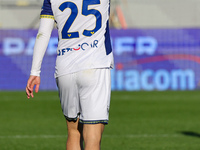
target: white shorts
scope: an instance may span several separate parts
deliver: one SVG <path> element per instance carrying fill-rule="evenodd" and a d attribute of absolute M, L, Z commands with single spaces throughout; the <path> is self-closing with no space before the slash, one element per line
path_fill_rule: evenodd
<path fill-rule="evenodd" d="M 107 124 L 108 122 L 109 114 L 110 100 L 111 88 L 111 84 L 110 69 L 102 68 L 104 69 L 94 69 L 86 70 L 70 74 L 65 75 L 57 78 L 56 80 L 59 91 L 59 95 L 62 109 L 65 117 L 68 121 L 76 121 L 79 116 L 79 121 L 82 123 L 89 124 L 93 124 L 102 123 Z"/>

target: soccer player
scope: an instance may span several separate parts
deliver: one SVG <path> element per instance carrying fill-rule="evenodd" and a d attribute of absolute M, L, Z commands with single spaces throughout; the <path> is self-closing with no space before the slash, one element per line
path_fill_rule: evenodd
<path fill-rule="evenodd" d="M 83 149 L 83 140 L 85 150 L 99 150 L 101 139 L 105 124 L 108 124 L 111 88 L 110 69 L 113 68 L 113 55 L 111 47 L 109 31 L 109 18 L 110 0 L 44 0 L 41 15 L 40 25 L 35 44 L 34 49 L 31 73 L 27 83 L 26 92 L 28 98 L 33 97 L 33 90 L 35 85 L 35 92 L 39 92 L 40 78 L 40 71 L 41 65 L 51 34 L 55 22 L 56 22 L 58 31 L 59 38 L 55 71 L 55 77 L 58 88 L 61 105 L 63 113 L 66 119 L 68 132 L 67 146 L 67 150 L 78 150 Z"/>

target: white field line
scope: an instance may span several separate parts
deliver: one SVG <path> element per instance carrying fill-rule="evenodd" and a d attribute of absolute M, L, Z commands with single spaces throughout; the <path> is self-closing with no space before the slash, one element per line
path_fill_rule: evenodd
<path fill-rule="evenodd" d="M 5 138 L 12 139 L 29 139 L 34 138 L 32 139 L 37 138 L 45 138 L 43 139 L 50 138 L 65 138 L 68 136 L 64 135 L 12 135 L 8 136 L 0 136 L 0 139 L 7 139 Z"/>
<path fill-rule="evenodd" d="M 179 134 L 143 134 L 139 135 L 135 134 L 130 134 L 128 135 L 103 135 L 103 138 L 152 138 L 156 137 L 160 138 L 175 137 L 181 137 L 181 135 Z M 65 138 L 68 136 L 66 135 L 12 135 L 8 136 L 0 136 L 0 139 L 28 139 L 41 138 L 45 139 L 56 138 Z"/>
<path fill-rule="evenodd" d="M 160 138 L 165 137 L 181 137 L 181 135 L 177 134 L 140 134 L 142 135 L 135 134 L 131 134 L 129 135 L 103 135 L 103 137 L 114 138 L 147 138 L 158 137 L 162 137 Z"/>

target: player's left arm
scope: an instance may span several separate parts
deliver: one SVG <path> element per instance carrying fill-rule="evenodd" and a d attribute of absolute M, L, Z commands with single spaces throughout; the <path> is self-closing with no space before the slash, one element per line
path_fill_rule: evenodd
<path fill-rule="evenodd" d="M 40 25 L 39 30 L 37 35 L 36 40 L 34 47 L 33 58 L 32 62 L 31 75 L 36 76 L 40 76 L 40 71 L 43 58 L 47 48 L 54 25 L 54 20 L 52 19 L 45 18 L 41 18 L 40 21 Z"/>
<path fill-rule="evenodd" d="M 35 44 L 34 48 L 32 64 L 31 73 L 28 81 L 27 82 L 26 90 L 27 98 L 34 97 L 33 92 L 34 91 L 33 89 L 35 86 L 35 92 L 37 93 L 39 90 L 40 82 L 40 78 L 41 66 L 44 55 L 48 45 L 52 30 L 53 30 L 54 24 L 54 20 L 52 19 L 45 18 L 41 18 L 40 23 L 40 25 L 39 30 L 37 35 Z"/>
<path fill-rule="evenodd" d="M 33 89 L 35 85 L 35 92 L 37 93 L 39 91 L 40 81 L 40 77 L 38 76 L 34 76 L 30 75 L 30 76 L 27 83 L 26 90 L 27 98 L 29 99 L 31 96 L 33 98 L 34 97 L 33 92 L 34 90 Z"/>
<path fill-rule="evenodd" d="M 34 97 L 33 94 L 34 88 L 35 86 L 35 90 L 36 94 L 39 90 L 40 82 L 40 71 L 43 58 L 48 45 L 52 30 L 53 30 L 54 24 L 54 19 L 53 12 L 51 8 L 51 4 L 50 0 L 44 0 L 44 1 L 40 17 L 41 17 L 40 21 L 40 25 L 36 39 L 36 41 L 34 47 L 33 57 L 32 64 L 31 73 L 29 78 L 27 82 L 26 90 L 27 98 Z"/>

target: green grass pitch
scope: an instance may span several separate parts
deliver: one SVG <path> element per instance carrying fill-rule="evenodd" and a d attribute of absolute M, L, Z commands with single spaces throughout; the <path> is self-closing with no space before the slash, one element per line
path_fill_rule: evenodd
<path fill-rule="evenodd" d="M 181 91 L 147 92 L 143 92 L 112 92 L 111 106 L 110 111 L 110 120 L 104 131 L 102 142 L 102 150 L 200 150 L 200 91 Z M 64 150 L 67 136 L 66 123 L 61 111 L 60 104 L 57 92 L 40 92 L 36 94 L 34 99 L 27 100 L 26 97 L 25 92 L 0 92 L 0 150 Z"/>

